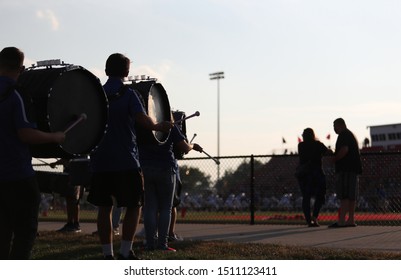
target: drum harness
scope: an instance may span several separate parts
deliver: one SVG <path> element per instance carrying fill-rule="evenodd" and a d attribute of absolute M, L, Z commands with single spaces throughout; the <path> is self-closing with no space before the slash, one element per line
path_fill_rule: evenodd
<path fill-rule="evenodd" d="M 121 86 L 119 90 L 117 92 L 107 96 L 108 100 L 109 102 L 110 100 L 110 102 L 118 99 L 124 95 L 128 87 L 127 85 L 122 85 L 124 86 Z"/>
<path fill-rule="evenodd" d="M 108 95 L 107 97 L 109 102 L 112 102 L 118 99 L 123 96 L 130 87 L 129 85 L 124 85 L 120 87 L 120 88 L 116 93 Z M 142 104 L 146 104 L 145 103 L 142 96 L 141 95 L 138 91 L 133 89 L 134 92 Z"/>

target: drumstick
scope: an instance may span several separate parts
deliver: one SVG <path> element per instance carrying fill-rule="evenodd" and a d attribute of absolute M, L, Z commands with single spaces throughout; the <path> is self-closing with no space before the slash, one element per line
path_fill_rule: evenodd
<path fill-rule="evenodd" d="M 196 116 L 200 116 L 200 113 L 201 112 L 197 111 L 195 113 L 179 120 L 176 121 L 172 124 L 178 124 L 185 120 Z"/>
<path fill-rule="evenodd" d="M 81 122 L 86 120 L 87 119 L 87 115 L 84 113 L 82 113 L 79 117 L 64 130 L 64 133 L 66 133 L 74 127 Z"/>
<path fill-rule="evenodd" d="M 195 133 L 192 138 L 190 142 L 188 143 L 192 143 L 192 142 L 197 135 L 196 133 Z"/>
<path fill-rule="evenodd" d="M 210 159 L 214 160 L 217 165 L 221 164 L 219 163 L 221 162 L 217 159 L 213 157 L 203 150 L 203 153 L 209 157 Z"/>
<path fill-rule="evenodd" d="M 35 159 L 41 162 L 46 165 L 51 166 L 49 167 L 56 168 L 52 166 L 52 164 L 42 160 L 38 158 Z"/>

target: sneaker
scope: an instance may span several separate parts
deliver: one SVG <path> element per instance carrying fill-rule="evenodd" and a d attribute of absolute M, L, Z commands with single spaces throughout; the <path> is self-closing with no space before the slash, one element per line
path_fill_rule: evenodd
<path fill-rule="evenodd" d="M 78 223 L 74 223 L 73 228 L 74 226 L 75 232 L 81 232 L 80 224 Z"/>
<path fill-rule="evenodd" d="M 76 224 L 66 223 L 68 224 L 66 224 L 61 228 L 56 231 L 59 232 L 81 232 L 81 230 L 78 223 L 78 227 L 77 228 Z"/>
<path fill-rule="evenodd" d="M 158 247 L 157 249 L 162 251 L 169 252 L 176 252 L 176 249 L 166 246 L 164 247 Z"/>
<path fill-rule="evenodd" d="M 136 255 L 132 249 L 129 253 L 129 256 L 127 257 L 122 256 L 124 255 L 119 254 L 119 255 L 118 259 L 121 260 L 141 260 L 141 258 L 137 256 Z"/>
<path fill-rule="evenodd" d="M 320 227 L 320 225 L 317 221 L 313 221 L 313 219 L 308 225 L 308 227 Z"/>
<path fill-rule="evenodd" d="M 315 227 L 319 227 L 320 225 L 317 218 L 313 217 L 311 219 L 313 224 L 314 224 Z"/>
<path fill-rule="evenodd" d="M 178 241 L 183 241 L 184 239 L 184 238 L 174 233 L 175 234 L 169 235 L 168 240 L 169 242 Z"/>
<path fill-rule="evenodd" d="M 72 224 L 68 223 L 66 224 L 61 228 L 55 231 L 60 232 L 64 232 L 71 231 L 72 227 Z"/>

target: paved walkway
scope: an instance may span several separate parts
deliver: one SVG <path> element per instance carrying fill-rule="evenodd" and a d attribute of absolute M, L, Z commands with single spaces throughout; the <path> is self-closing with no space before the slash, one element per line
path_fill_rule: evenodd
<path fill-rule="evenodd" d="M 360 226 L 353 228 L 340 228 L 330 229 L 326 226 L 322 226 L 318 228 L 310 228 L 298 225 L 254 225 L 228 224 L 176 224 L 176 231 L 187 240 L 222 240 L 230 242 L 244 242 L 292 245 L 320 248 L 369 249 L 371 250 L 401 252 L 401 227 L 396 226 L 392 227 L 374 226 Z M 55 230 L 62 227 L 64 223 L 54 222 L 39 222 L 39 231 L 50 230 Z M 90 234 L 96 230 L 96 223 L 81 223 L 82 234 Z M 142 223 L 138 229 L 138 231 L 142 229 Z"/>

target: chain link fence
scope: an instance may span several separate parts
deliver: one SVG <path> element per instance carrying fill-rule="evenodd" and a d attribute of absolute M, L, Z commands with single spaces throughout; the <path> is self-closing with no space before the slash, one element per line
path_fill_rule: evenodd
<path fill-rule="evenodd" d="M 179 160 L 182 189 L 179 196 L 181 201 L 177 207 L 178 215 L 177 223 L 236 223 L 259 224 L 275 223 L 290 224 L 305 224 L 301 208 L 302 196 L 294 173 L 299 160 L 298 155 L 252 155 L 250 156 L 241 156 L 221 157 L 219 166 L 209 158 L 186 158 Z M 357 203 L 356 220 L 359 225 L 401 225 L 401 153 L 362 153 L 363 173 L 359 179 L 359 197 Z M 53 168 L 44 163 L 38 163 L 33 165 L 39 173 L 45 173 L 47 179 L 39 181 L 43 189 L 41 219 L 54 220 L 66 220 L 65 201 L 57 192 L 51 192 L 60 184 L 68 184 L 68 174 L 63 173 L 61 167 Z M 321 224 L 329 224 L 337 219 L 339 203 L 336 197 L 334 167 L 329 157 L 324 157 L 323 162 L 323 168 L 326 175 L 327 185 L 326 202 L 322 209 L 319 219 Z M 81 221 L 95 221 L 97 209 L 86 201 L 86 191 L 81 202 Z"/>

